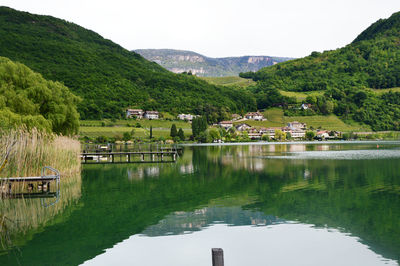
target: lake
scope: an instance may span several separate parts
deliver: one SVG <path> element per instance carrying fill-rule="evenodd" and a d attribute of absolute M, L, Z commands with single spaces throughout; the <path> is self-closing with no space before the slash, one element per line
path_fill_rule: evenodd
<path fill-rule="evenodd" d="M 400 142 L 315 142 L 310 143 L 198 146 L 185 146 L 183 154 L 176 163 L 154 164 L 122 164 L 88 165 L 83 166 L 81 182 L 76 183 L 79 187 L 79 199 L 66 201 L 66 207 L 43 227 L 35 228 L 21 236 L 14 246 L 0 253 L 0 265 L 174 265 L 211 265 L 211 248 L 218 247 L 224 250 L 225 266 L 244 265 L 399 265 L 400 257 Z"/>

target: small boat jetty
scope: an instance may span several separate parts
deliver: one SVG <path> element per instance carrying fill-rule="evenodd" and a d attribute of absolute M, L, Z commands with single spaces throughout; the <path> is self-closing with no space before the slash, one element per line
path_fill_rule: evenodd
<path fill-rule="evenodd" d="M 23 177 L 16 177 L 0 178 L 0 190 L 1 198 L 58 198 L 60 193 L 60 175 L 59 171 L 51 167 L 47 166 L 42 169 L 41 176 Z M 54 183 L 54 189 L 51 189 L 51 184 Z M 47 172 L 52 172 L 48 175 Z"/>
<path fill-rule="evenodd" d="M 81 162 L 84 164 L 118 163 L 167 163 L 176 162 L 177 158 L 183 153 L 183 148 L 173 145 L 149 144 L 107 144 L 103 145 L 89 144 L 84 144 L 81 156 Z"/>

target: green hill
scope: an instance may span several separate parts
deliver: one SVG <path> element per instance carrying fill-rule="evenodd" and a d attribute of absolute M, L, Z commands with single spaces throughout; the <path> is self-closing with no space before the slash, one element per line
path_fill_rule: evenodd
<path fill-rule="evenodd" d="M 326 51 L 322 53 L 314 52 L 309 56 L 304 58 L 281 63 L 277 65 L 262 69 L 255 73 L 242 73 L 241 76 L 251 77 L 257 80 L 265 81 L 281 89 L 291 91 L 301 91 L 324 90 L 332 88 L 373 88 L 375 89 L 396 87 L 400 86 L 400 12 L 393 14 L 389 19 L 381 20 L 373 24 L 356 38 L 355 41 L 343 48 L 331 51 Z"/>
<path fill-rule="evenodd" d="M 400 13 L 395 13 L 390 18 L 378 21 L 372 25 L 357 37 L 355 41 L 343 48 L 331 51 L 326 51 L 322 53 L 314 52 L 309 56 L 304 58 L 285 62 L 254 72 L 241 73 L 240 76 L 258 81 L 258 85 L 250 89 L 257 95 L 257 103 L 259 108 L 266 108 L 278 103 L 286 106 L 297 101 L 284 96 L 280 97 L 278 90 L 303 92 L 312 91 L 319 91 L 320 93 L 308 96 L 303 102 L 311 103 L 314 107 L 306 112 L 295 110 L 288 110 L 287 114 L 296 115 L 300 113 L 307 115 L 321 114 L 328 115 L 333 113 L 346 120 L 354 120 L 365 123 L 371 126 L 373 130 L 400 130 L 400 92 L 390 92 L 378 94 L 366 88 L 381 89 L 400 87 Z M 275 96 L 275 100 L 271 102 L 271 95 Z"/>
<path fill-rule="evenodd" d="M 109 40 L 104 39 L 96 33 L 69 22 L 49 16 L 34 15 L 26 12 L 17 11 L 7 7 L 0 7 L 0 55 L 22 63 L 41 74 L 47 79 L 62 82 L 77 95 L 84 99 L 78 107 L 82 119 L 118 118 L 122 117 L 124 108 L 131 106 L 162 111 L 203 113 L 207 110 L 215 110 L 220 113 L 224 108 L 231 111 L 248 110 L 254 108 L 254 98 L 248 93 L 241 90 L 235 90 L 210 84 L 193 76 L 181 74 L 173 74 L 155 63 L 148 61 L 138 54 L 127 50 Z"/>
<path fill-rule="evenodd" d="M 212 84 L 226 86 L 243 87 L 247 87 L 255 84 L 255 82 L 251 80 L 242 78 L 237 76 L 229 76 L 225 77 L 202 77 L 200 78 Z"/>

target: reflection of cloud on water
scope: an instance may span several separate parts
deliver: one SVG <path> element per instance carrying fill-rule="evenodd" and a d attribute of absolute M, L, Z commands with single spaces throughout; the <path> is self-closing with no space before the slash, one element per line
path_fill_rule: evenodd
<path fill-rule="evenodd" d="M 188 164 L 182 164 L 180 167 L 180 173 L 183 174 L 190 174 L 194 173 L 194 167 L 192 163 Z"/>
<path fill-rule="evenodd" d="M 224 223 L 233 226 L 251 225 L 254 226 L 265 226 L 273 224 L 284 223 L 285 221 L 274 216 L 270 215 L 266 215 L 262 213 L 248 210 L 244 210 L 240 207 L 208 207 L 206 208 L 198 209 L 192 212 L 175 212 L 167 216 L 156 225 L 151 226 L 144 230 L 140 235 L 150 236 L 177 235 L 191 233 L 202 230 L 214 224 Z"/>
<path fill-rule="evenodd" d="M 257 158 L 280 159 L 314 159 L 329 160 L 327 159 L 334 160 L 356 160 L 377 159 L 400 158 L 400 150 L 345 150 L 343 151 L 313 151 L 295 152 L 291 152 L 285 153 L 288 155 L 268 156 L 261 156 Z"/>
<path fill-rule="evenodd" d="M 127 173 L 128 175 L 129 180 L 139 180 L 144 178 L 145 177 L 158 177 L 160 174 L 160 167 L 154 166 L 152 167 L 143 167 L 132 170 L 133 169 L 128 169 Z"/>

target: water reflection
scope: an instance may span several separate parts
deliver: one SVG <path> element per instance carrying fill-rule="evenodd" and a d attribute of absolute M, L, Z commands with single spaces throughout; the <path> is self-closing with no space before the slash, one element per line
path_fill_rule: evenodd
<path fill-rule="evenodd" d="M 346 266 L 361 265 L 365 266 L 388 265 L 398 265 L 396 261 L 384 258 L 370 250 L 355 237 L 344 234 L 336 229 L 316 228 L 310 225 L 294 223 L 285 223 L 259 227 L 249 226 L 239 226 L 233 227 L 226 224 L 213 224 L 201 231 L 191 234 L 149 237 L 141 235 L 134 235 L 122 242 L 117 244 L 92 260 L 87 261 L 82 265 L 169 265 L 180 266 L 189 265 L 194 266 L 211 265 L 210 249 L 215 246 L 224 248 L 224 258 L 226 265 L 236 266 L 249 265 L 330 265 L 334 266 L 339 265 Z"/>
<path fill-rule="evenodd" d="M 178 211 L 168 215 L 156 225 L 151 226 L 146 229 L 140 234 L 146 236 L 160 236 L 186 234 L 199 231 L 216 223 L 223 223 L 232 226 L 241 226 L 245 225 L 264 226 L 286 222 L 284 220 L 272 215 L 265 215 L 264 213 L 250 210 L 244 210 L 240 207 L 206 207 L 204 208 L 198 209 L 192 212 L 186 212 Z"/>
<path fill-rule="evenodd" d="M 0 255 L 0 265 L 13 265 L 17 261 L 26 265 L 76 265 L 84 262 L 105 265 L 115 264 L 146 265 L 136 260 L 147 256 L 161 261 L 149 261 L 147 265 L 194 265 L 186 260 L 203 262 L 210 265 L 210 247 L 221 246 L 227 253 L 238 255 L 230 258 L 232 262 L 251 257 L 251 263 L 242 265 L 326 265 L 331 262 L 337 265 L 379 265 L 383 263 L 395 264 L 400 258 L 400 158 L 396 156 L 376 156 L 376 154 L 398 153 L 400 143 L 380 143 L 377 150 L 376 143 L 344 144 L 339 143 L 301 144 L 290 144 L 265 145 L 187 147 L 176 164 L 124 165 L 89 165 L 84 167 L 82 174 L 82 196 L 76 208 L 57 217 L 61 222 L 52 224 L 19 246 L 18 257 Z M 335 152 L 346 154 L 363 153 L 364 157 L 354 160 L 337 159 L 333 160 L 317 159 L 304 156 L 300 159 L 294 159 L 292 154 L 317 154 L 324 157 Z M 44 262 L 37 250 L 51 249 Z M 180 262 L 168 263 L 168 258 L 182 258 Z M 152 256 L 142 250 L 146 248 L 152 252 Z M 296 261 L 287 260 L 296 257 Z"/>
<path fill-rule="evenodd" d="M 14 248 L 29 240 L 29 237 L 52 221 L 58 215 L 62 214 L 67 208 L 71 208 L 79 199 L 81 195 L 81 174 L 72 174 L 61 179 L 59 198 L 56 204 L 52 205 L 54 201 L 53 193 L 38 193 L 37 197 L 5 198 L 0 198 L 0 233 L 0 254 L 10 250 L 11 254 L 19 251 Z"/>

